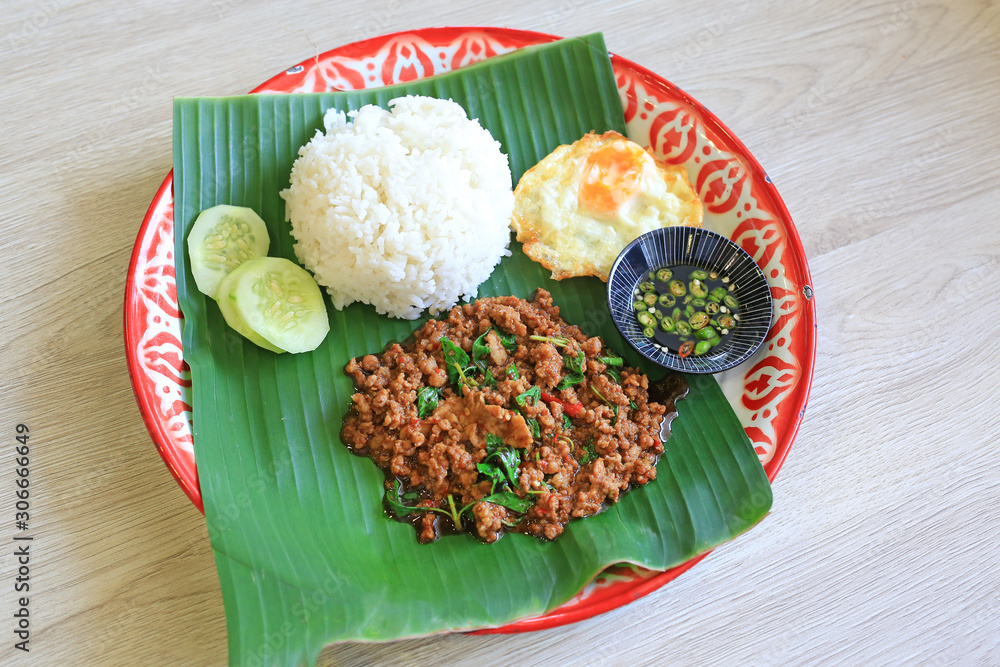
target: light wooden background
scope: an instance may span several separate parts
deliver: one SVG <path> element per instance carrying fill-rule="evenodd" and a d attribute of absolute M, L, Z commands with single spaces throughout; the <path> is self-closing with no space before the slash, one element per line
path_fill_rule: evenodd
<path fill-rule="evenodd" d="M 175 484 L 150 441 L 130 389 L 122 338 L 122 303 L 127 261 L 146 208 L 171 165 L 171 97 L 241 93 L 316 52 L 378 33 L 431 25 L 502 25 L 572 35 L 603 29 L 610 49 L 658 72 L 691 93 L 728 124 L 769 170 L 796 222 L 811 262 L 818 310 L 819 348 L 811 402 L 798 439 L 775 484 L 774 511 L 757 529 L 716 551 L 690 572 L 646 598 L 588 622 L 519 636 L 443 636 L 382 645 L 338 645 L 323 652 L 322 665 L 499 664 L 1000 664 L 1000 447 L 1000 351 L 1000 6 L 996 2 L 908 0 L 785 3 L 777 0 L 489 2 L 369 2 L 214 0 L 204 2 L 40 0 L 4 3 L 0 18 L 0 277 L 0 544 L 13 532 L 13 427 L 20 421 L 31 425 L 33 452 L 31 653 L 13 651 L 13 558 L 0 546 L 0 663 L 42 665 L 220 665 L 226 662 L 224 611 L 203 519 Z"/>

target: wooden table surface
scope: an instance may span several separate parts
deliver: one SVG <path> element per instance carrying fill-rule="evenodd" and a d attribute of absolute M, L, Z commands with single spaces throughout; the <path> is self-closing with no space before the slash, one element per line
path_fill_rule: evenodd
<path fill-rule="evenodd" d="M 774 485 L 774 509 L 764 522 L 655 593 L 595 619 L 546 631 L 508 636 L 442 636 L 382 644 L 346 644 L 327 647 L 319 664 L 816 664 L 1000 664 L 1000 449 L 1000 352 L 993 338 L 1000 330 L 1000 3 L 914 0 L 781 3 L 775 0 L 687 3 L 649 1 L 456 3 L 348 2 L 233 0 L 202 2 L 35 0 L 6 4 L 0 23 L 1 179 L 0 304 L 0 526 L 14 535 L 15 424 L 31 425 L 31 477 L 30 654 L 14 649 L 16 560 L 10 546 L 0 550 L 0 632 L 0 663 L 19 665 L 221 665 L 227 661 L 224 609 L 204 519 L 170 477 L 140 417 L 126 370 L 122 328 L 123 291 L 130 253 L 146 208 L 171 166 L 172 97 L 244 93 L 288 66 L 325 50 L 375 34 L 431 25 L 498 25 L 574 35 L 603 29 L 610 50 L 661 73 L 706 105 L 742 139 L 776 182 L 802 237 L 813 274 L 820 331 L 812 397 L 797 440 Z"/>

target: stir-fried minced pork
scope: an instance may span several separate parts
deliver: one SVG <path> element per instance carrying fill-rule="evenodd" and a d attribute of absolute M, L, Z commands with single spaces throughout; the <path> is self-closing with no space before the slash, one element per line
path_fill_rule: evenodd
<path fill-rule="evenodd" d="M 484 298 L 452 309 L 446 319 L 428 321 L 405 346 L 393 343 L 383 353 L 350 360 L 345 369 L 357 387 L 343 430 L 343 441 L 357 454 L 368 456 L 387 473 L 387 503 L 395 516 L 414 520 L 421 542 L 434 541 L 443 531 L 468 530 L 487 543 L 495 541 L 507 530 L 552 540 L 559 536 L 570 519 L 593 516 L 631 487 L 655 479 L 657 458 L 663 449 L 659 433 L 666 407 L 649 399 L 647 376 L 623 365 L 622 358 L 605 348 L 601 338 L 590 337 L 561 319 L 549 293 L 539 289 L 531 302 L 513 297 Z"/>

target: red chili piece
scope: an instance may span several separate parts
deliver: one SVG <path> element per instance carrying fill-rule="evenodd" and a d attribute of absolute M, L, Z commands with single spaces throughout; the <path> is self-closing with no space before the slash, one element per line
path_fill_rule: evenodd
<path fill-rule="evenodd" d="M 678 351 L 678 357 L 684 358 L 690 355 L 694 349 L 695 345 L 694 341 L 685 341 L 680 347 Z"/>
<path fill-rule="evenodd" d="M 546 392 L 541 392 L 541 397 L 544 402 L 553 402 L 561 404 L 564 408 L 564 412 L 572 418 L 578 417 L 584 410 L 583 404 L 577 403 L 568 403 Z"/>

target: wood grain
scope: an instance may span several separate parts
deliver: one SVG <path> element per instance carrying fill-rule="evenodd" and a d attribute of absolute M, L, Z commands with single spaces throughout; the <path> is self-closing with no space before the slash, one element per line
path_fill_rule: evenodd
<path fill-rule="evenodd" d="M 224 612 L 204 521 L 170 477 L 146 432 L 129 384 L 122 339 L 122 298 L 131 248 L 146 208 L 171 165 L 171 98 L 245 92 L 291 64 L 340 44 L 395 30 L 433 25 L 501 25 L 569 35 L 604 30 L 609 49 L 664 75 L 714 111 L 754 152 L 778 186 L 804 240 L 814 279 L 819 326 L 819 348 L 811 404 L 796 443 L 775 484 L 775 509 L 760 527 L 715 552 L 688 573 L 650 596 L 590 621 L 542 632 L 505 636 L 447 635 L 379 645 L 347 644 L 327 647 L 321 665 L 682 664 L 1000 664 L 1000 575 L 996 545 L 1000 524 L 996 439 L 1000 429 L 1000 351 L 995 343 L 1000 323 L 1000 194 L 1000 3 L 913 0 L 781 3 L 774 0 L 693 3 L 607 2 L 404 3 L 393 0 L 368 4 L 239 0 L 177 3 L 44 0 L 7 7 L 0 21 L 0 127 L 5 144 L 0 156 L 0 283 L 2 290 L 0 338 L 0 521 L 13 517 L 13 427 L 23 421 L 32 428 L 31 653 L 12 649 L 14 559 L 0 554 L 0 663 L 49 665 L 226 664 Z"/>

